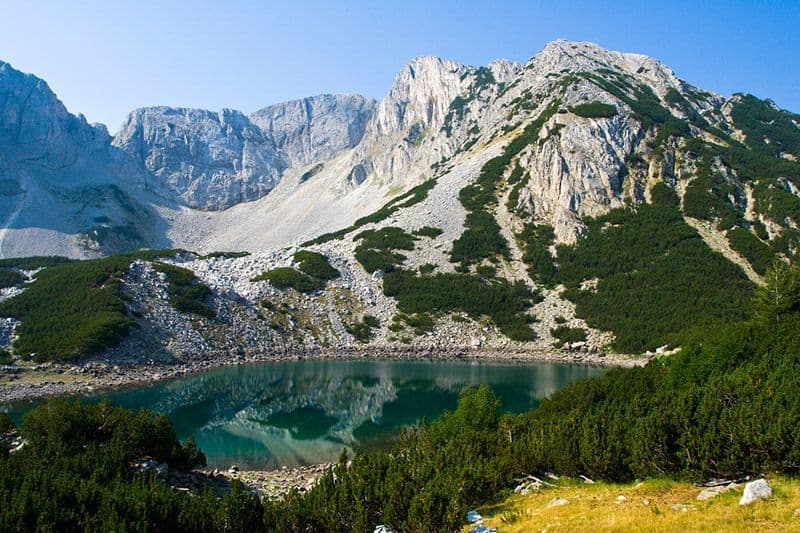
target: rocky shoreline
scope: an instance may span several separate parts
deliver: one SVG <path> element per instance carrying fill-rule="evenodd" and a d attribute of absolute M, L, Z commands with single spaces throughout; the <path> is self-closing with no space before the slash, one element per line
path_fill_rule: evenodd
<path fill-rule="evenodd" d="M 458 360 L 491 363 L 517 364 L 539 362 L 553 362 L 588 365 L 629 367 L 644 365 L 650 358 L 588 351 L 528 350 L 513 348 L 498 348 L 488 349 L 464 347 L 460 348 L 429 346 L 402 347 L 394 346 L 360 346 L 331 349 L 299 349 L 282 352 L 268 352 L 257 354 L 210 354 L 186 360 L 134 362 L 123 364 L 110 360 L 92 360 L 77 364 L 65 364 L 51 363 L 33 366 L 13 365 L 0 366 L 3 381 L 0 385 L 0 404 L 58 396 L 91 394 L 107 390 L 177 378 L 222 367 L 258 363 L 313 359 L 346 360 L 374 359 L 391 360 Z"/>

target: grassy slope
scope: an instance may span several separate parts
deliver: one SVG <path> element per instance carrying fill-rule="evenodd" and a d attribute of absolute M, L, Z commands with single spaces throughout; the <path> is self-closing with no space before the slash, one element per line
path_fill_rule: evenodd
<path fill-rule="evenodd" d="M 575 479 L 561 479 L 555 486 L 525 495 L 512 495 L 498 504 L 478 509 L 485 518 L 484 523 L 505 533 L 540 531 L 555 528 L 566 531 L 738 531 L 800 530 L 800 480 L 781 477 L 770 477 L 774 493 L 773 498 L 746 506 L 738 506 L 742 488 L 704 501 L 697 501 L 696 497 L 701 489 L 689 483 L 657 479 L 639 483 L 621 484 L 599 483 L 589 485 Z M 560 506 L 548 507 L 548 503 L 556 497 L 565 498 L 570 503 Z M 672 510 L 675 504 L 688 504 L 696 509 L 687 511 Z M 627 498 L 623 503 L 614 503 L 621 494 Z"/>

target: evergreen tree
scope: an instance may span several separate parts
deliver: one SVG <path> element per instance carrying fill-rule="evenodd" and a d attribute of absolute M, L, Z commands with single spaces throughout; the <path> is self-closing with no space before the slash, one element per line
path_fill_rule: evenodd
<path fill-rule="evenodd" d="M 780 259 L 775 259 L 764 277 L 764 284 L 758 287 L 755 295 L 756 315 L 759 320 L 779 323 L 784 315 L 800 308 L 800 268 L 796 265 L 790 265 Z"/>

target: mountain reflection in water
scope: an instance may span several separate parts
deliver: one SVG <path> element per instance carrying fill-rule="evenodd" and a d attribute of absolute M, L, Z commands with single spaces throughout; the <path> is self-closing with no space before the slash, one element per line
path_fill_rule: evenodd
<path fill-rule="evenodd" d="M 270 468 L 336 461 L 343 448 L 383 445 L 402 427 L 418 423 L 422 418 L 433 419 L 446 409 L 454 409 L 460 391 L 468 385 L 488 384 L 500 396 L 503 411 L 521 412 L 534 406 L 543 398 L 571 382 L 602 374 L 603 368 L 551 363 L 519 365 L 481 364 L 469 362 L 306 360 L 222 368 L 172 381 L 106 393 L 92 398 L 109 400 L 114 404 L 135 408 L 145 408 L 166 414 L 173 422 L 180 439 L 192 433 L 207 457 L 210 467 L 226 468 L 233 463 L 243 468 Z"/>

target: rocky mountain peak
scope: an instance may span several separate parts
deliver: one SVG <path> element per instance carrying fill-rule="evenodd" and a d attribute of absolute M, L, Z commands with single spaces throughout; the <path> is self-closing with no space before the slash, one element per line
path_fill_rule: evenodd
<path fill-rule="evenodd" d="M 250 119 L 270 138 L 275 142 L 277 148 L 282 151 L 289 165 L 293 167 L 300 167 L 315 162 L 328 160 L 341 152 L 358 144 L 362 140 L 367 122 L 374 112 L 376 104 L 374 99 L 355 94 L 349 95 L 335 95 L 325 94 L 286 102 L 266 107 L 250 115 Z"/>
<path fill-rule="evenodd" d="M 432 123 L 440 124 L 446 114 L 448 107 L 454 98 L 464 91 L 469 83 L 465 78 L 469 71 L 469 67 L 433 56 L 422 56 L 413 59 L 402 68 L 395 78 L 389 93 L 379 104 L 376 112 L 373 126 L 378 134 L 387 134 L 405 130 L 416 124 L 426 127 Z"/>
<path fill-rule="evenodd" d="M 511 61 L 504 59 L 499 59 L 489 63 L 487 67 L 492 73 L 496 81 L 500 83 L 505 83 L 513 79 L 518 74 L 521 67 L 520 63 Z"/>
<path fill-rule="evenodd" d="M 198 109 L 162 107 L 140 108 L 131 113 L 112 142 L 142 164 L 145 169 L 160 180 L 189 206 L 204 209 L 222 209 L 242 202 L 259 198 L 275 187 L 286 165 L 272 141 L 241 112 L 227 109 L 216 112 Z"/>
<path fill-rule="evenodd" d="M 35 76 L 18 71 L 8 63 L 0 62 L 0 153 L 5 161 L 33 161 L 46 169 L 64 168 L 76 162 L 84 153 L 107 145 L 110 140 L 106 129 L 89 125 L 84 117 L 70 114 L 45 81 Z"/>

